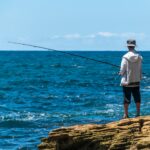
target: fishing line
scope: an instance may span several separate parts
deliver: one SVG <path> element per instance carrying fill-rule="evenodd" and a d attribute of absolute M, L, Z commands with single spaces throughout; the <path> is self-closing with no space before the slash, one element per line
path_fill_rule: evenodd
<path fill-rule="evenodd" d="M 13 42 L 9 41 L 8 43 L 14 44 L 27 46 L 37 48 L 43 49 L 51 51 L 55 51 L 61 53 L 73 56 L 85 59 L 97 62 L 102 64 L 106 64 L 116 68 L 120 68 L 120 66 L 107 62 L 95 59 L 83 56 L 76 54 L 71 53 L 64 51 L 62 51 L 58 50 L 45 47 L 36 45 L 29 44 L 17 42 Z"/>

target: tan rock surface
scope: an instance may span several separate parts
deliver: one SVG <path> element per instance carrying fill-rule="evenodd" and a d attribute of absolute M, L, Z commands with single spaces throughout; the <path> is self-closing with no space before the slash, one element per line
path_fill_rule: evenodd
<path fill-rule="evenodd" d="M 48 137 L 43 139 L 42 138 L 42 143 L 38 146 L 39 150 L 150 150 L 150 116 L 144 116 L 146 117 L 141 117 L 129 119 L 125 119 L 115 122 L 110 123 L 103 125 L 90 124 L 84 125 L 78 125 L 70 127 L 62 128 L 54 130 L 50 132 Z"/>

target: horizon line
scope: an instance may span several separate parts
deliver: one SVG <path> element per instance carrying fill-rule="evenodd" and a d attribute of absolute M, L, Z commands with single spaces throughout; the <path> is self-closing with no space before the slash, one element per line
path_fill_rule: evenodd
<path fill-rule="evenodd" d="M 67 49 L 63 50 L 62 49 L 60 50 L 59 48 L 59 51 L 92 51 L 90 52 L 94 51 L 92 52 L 99 51 L 97 52 L 104 51 L 102 52 L 107 51 L 111 51 L 120 52 L 129 51 L 127 50 L 114 50 L 116 49 L 112 50 L 108 49 L 109 50 L 96 50 L 92 49 L 94 50 L 90 49 L 92 50 L 85 49 L 87 50 L 82 49 L 74 50 L 75 49 L 71 50 L 65 50 Z M 39 50 L 37 49 L 38 50 L 28 49 L 24 50 L 20 49 L 16 50 L 12 49 L 8 50 L 9 49 L 3 50 L 5 49 L 0 49 L 0 51 L 54 51 L 52 50 L 48 50 L 42 49 L 44 50 Z M 150 51 L 150 50 L 139 50 L 139 52 L 142 51 Z M 137 49 L 137 51 L 138 51 L 138 50 Z"/>

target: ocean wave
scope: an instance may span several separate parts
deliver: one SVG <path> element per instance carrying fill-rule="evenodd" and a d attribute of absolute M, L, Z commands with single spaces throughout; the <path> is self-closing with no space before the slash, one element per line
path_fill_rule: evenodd
<path fill-rule="evenodd" d="M 75 64 L 70 67 L 79 68 L 86 68 L 84 66 L 80 66 L 80 65 Z"/>
<path fill-rule="evenodd" d="M 146 86 L 145 89 L 150 89 L 150 86 Z"/>
<path fill-rule="evenodd" d="M 141 91 L 145 92 L 149 92 L 150 90 L 149 88 L 145 88 L 143 89 L 142 87 Z"/>
<path fill-rule="evenodd" d="M 48 115 L 44 113 L 39 113 L 25 112 L 11 112 L 13 113 L 6 114 L 2 114 L 0 117 L 0 121 L 12 121 L 10 120 L 19 121 L 37 121 L 42 119 L 46 117 L 48 117 Z"/>
<path fill-rule="evenodd" d="M 53 64 L 49 66 L 52 66 L 50 67 L 59 68 L 63 66 L 60 64 Z"/>

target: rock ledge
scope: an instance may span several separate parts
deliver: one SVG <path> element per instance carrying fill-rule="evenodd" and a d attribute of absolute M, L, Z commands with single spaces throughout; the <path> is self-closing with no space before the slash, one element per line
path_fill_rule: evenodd
<path fill-rule="evenodd" d="M 57 129 L 50 132 L 48 137 L 43 139 L 42 138 L 42 143 L 38 146 L 39 150 L 129 150 L 150 150 L 150 116 L 144 116 L 146 117 L 141 117 L 129 119 L 125 119 L 115 122 L 110 123 L 103 125 L 90 124 L 84 125 L 79 125 L 63 128 Z"/>

